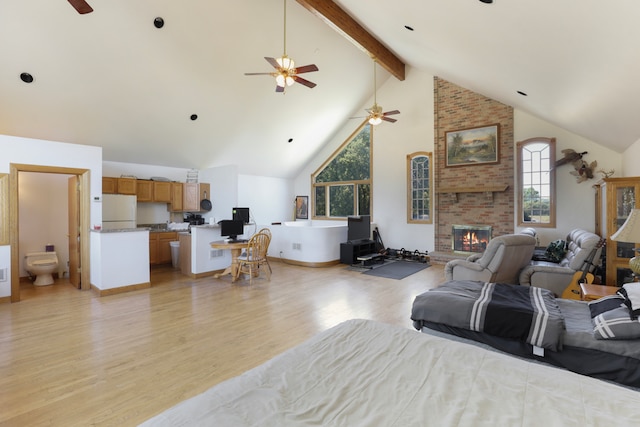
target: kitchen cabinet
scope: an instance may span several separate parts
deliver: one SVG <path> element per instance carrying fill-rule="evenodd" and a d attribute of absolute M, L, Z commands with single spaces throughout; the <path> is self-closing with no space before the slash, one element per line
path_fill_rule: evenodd
<path fill-rule="evenodd" d="M 178 237 L 177 232 L 173 231 L 174 232 L 149 232 L 149 260 L 150 264 L 166 264 L 172 262 L 171 255 L 171 249 L 170 242 L 178 241 Z"/>
<path fill-rule="evenodd" d="M 188 212 L 197 212 L 201 210 L 200 205 L 201 200 L 205 198 L 205 193 L 207 199 L 210 199 L 210 184 L 206 183 L 185 183 L 183 189 L 183 205 L 182 210 Z"/>
<path fill-rule="evenodd" d="M 640 242 L 613 242 L 609 237 L 617 231 L 624 223 L 632 210 L 640 207 L 640 177 L 623 177 L 621 178 L 605 178 L 595 185 L 596 193 L 596 233 L 607 239 L 605 247 L 605 276 L 604 281 L 607 286 L 621 286 L 625 283 L 635 280 L 629 267 L 629 259 L 635 256 L 634 248 L 640 246 Z"/>
<path fill-rule="evenodd" d="M 191 265 L 191 235 L 187 233 L 180 233 L 179 236 L 180 245 L 179 254 L 179 261 L 181 273 L 188 276 L 192 276 Z"/>
<path fill-rule="evenodd" d="M 168 206 L 168 210 L 172 212 L 179 212 L 183 211 L 183 194 L 184 184 L 179 182 L 171 182 L 171 200 Z"/>
<path fill-rule="evenodd" d="M 171 182 L 157 181 L 153 181 L 153 201 L 155 202 L 170 203 L 172 200 L 171 186 Z"/>
<path fill-rule="evenodd" d="M 102 180 L 102 193 L 105 194 L 117 194 L 117 178 L 113 177 L 103 177 Z"/>
<path fill-rule="evenodd" d="M 136 181 L 138 181 L 134 178 L 117 178 L 117 193 L 119 194 L 136 195 L 136 188 L 137 190 Z"/>
<path fill-rule="evenodd" d="M 191 212 L 200 210 L 200 192 L 198 183 L 185 183 L 183 189 L 183 211 Z"/>
<path fill-rule="evenodd" d="M 138 202 L 153 202 L 153 181 L 147 180 L 137 180 L 137 186 L 136 193 Z"/>

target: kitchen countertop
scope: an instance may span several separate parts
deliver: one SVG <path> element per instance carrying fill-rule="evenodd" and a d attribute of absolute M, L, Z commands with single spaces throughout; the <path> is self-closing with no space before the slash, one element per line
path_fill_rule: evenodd
<path fill-rule="evenodd" d="M 134 228 L 116 229 L 93 229 L 92 227 L 91 232 L 100 233 L 112 233 L 131 232 L 150 231 L 150 229 L 146 227 L 142 227 L 138 228 Z"/>

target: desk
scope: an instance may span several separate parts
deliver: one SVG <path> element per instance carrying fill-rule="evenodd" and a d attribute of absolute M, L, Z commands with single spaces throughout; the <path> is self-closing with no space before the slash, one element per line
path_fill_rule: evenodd
<path fill-rule="evenodd" d="M 223 240 L 219 241 L 215 241 L 210 243 L 211 247 L 215 249 L 222 249 L 231 251 L 232 261 L 231 265 L 228 267 L 221 273 L 214 275 L 214 278 L 219 278 L 224 275 L 231 274 L 232 282 L 236 281 L 238 277 L 238 259 L 243 249 L 247 248 L 247 242 L 227 242 Z"/>
<path fill-rule="evenodd" d="M 598 285 L 594 284 L 580 283 L 581 295 L 581 299 L 584 301 L 591 301 L 596 300 L 605 296 L 614 295 L 619 288 L 614 286 Z"/>

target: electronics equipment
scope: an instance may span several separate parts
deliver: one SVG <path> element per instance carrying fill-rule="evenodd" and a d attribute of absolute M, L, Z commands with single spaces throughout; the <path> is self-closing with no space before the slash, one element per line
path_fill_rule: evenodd
<path fill-rule="evenodd" d="M 219 222 L 221 229 L 221 236 L 225 237 L 229 237 L 230 241 L 238 241 L 237 236 L 244 234 L 244 225 L 243 221 L 239 220 L 223 220 Z"/>
<path fill-rule="evenodd" d="M 362 215 L 358 216 L 348 216 L 348 233 L 347 240 L 351 243 L 355 243 L 363 241 L 370 240 L 371 235 L 370 226 L 370 215 Z"/>
<path fill-rule="evenodd" d="M 239 220 L 243 221 L 244 224 L 248 224 L 250 221 L 249 222 L 250 216 L 250 212 L 249 208 L 235 207 L 233 208 L 232 209 L 232 216 L 233 220 Z"/>

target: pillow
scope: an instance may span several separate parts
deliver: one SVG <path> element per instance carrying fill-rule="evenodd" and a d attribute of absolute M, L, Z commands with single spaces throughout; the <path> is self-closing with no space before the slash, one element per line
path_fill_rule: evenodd
<path fill-rule="evenodd" d="M 624 307 L 624 297 L 620 295 L 616 294 L 614 295 L 606 296 L 590 302 L 588 304 L 592 319 L 597 316 L 607 311 L 620 307 Z"/>
<path fill-rule="evenodd" d="M 559 263 L 561 262 L 567 252 L 566 243 L 564 240 L 555 240 L 548 245 L 545 251 L 545 256 L 550 262 Z"/>
<path fill-rule="evenodd" d="M 625 283 L 622 287 L 617 293 L 624 297 L 624 302 L 629 310 L 632 319 L 636 319 L 640 313 L 640 283 L 635 282 L 633 283 Z"/>
<path fill-rule="evenodd" d="M 629 309 L 625 306 L 603 312 L 592 319 L 594 326 L 594 337 L 601 340 L 616 339 L 614 340 L 636 339 L 640 338 L 640 321 L 637 319 L 631 319 Z"/>

